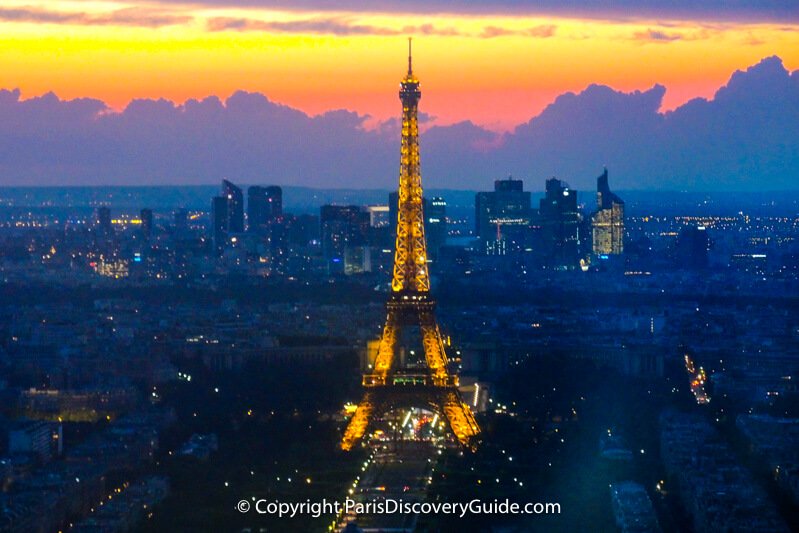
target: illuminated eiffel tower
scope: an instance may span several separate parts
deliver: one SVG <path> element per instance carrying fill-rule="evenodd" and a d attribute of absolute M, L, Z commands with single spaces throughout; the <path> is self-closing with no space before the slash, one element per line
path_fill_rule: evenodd
<path fill-rule="evenodd" d="M 462 401 L 458 388 L 458 377 L 449 373 L 444 343 L 434 313 L 435 303 L 429 296 L 430 287 L 424 226 L 417 112 L 421 95 L 419 82 L 412 73 L 411 46 L 409 38 L 408 73 L 402 81 L 399 96 L 402 103 L 402 135 L 396 244 L 391 292 L 387 305 L 387 316 L 374 365 L 374 372 L 363 376 L 364 395 L 346 429 L 341 445 L 342 449 L 349 450 L 364 436 L 371 421 L 395 409 L 403 407 L 422 407 L 430 409 L 444 418 L 458 441 L 465 446 L 473 446 L 475 437 L 480 430 L 468 405 Z M 402 368 L 397 346 L 403 328 L 418 327 L 426 365 L 414 369 Z"/>

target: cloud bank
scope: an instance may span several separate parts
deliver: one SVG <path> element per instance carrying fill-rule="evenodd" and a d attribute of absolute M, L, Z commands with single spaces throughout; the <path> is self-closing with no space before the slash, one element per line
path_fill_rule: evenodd
<path fill-rule="evenodd" d="M 79 11 L 62 11 L 46 9 L 38 7 L 22 7 L 10 8 L 0 7 L 0 22 L 13 22 L 47 24 L 59 24 L 89 26 L 131 26 L 151 28 L 184 24 L 192 20 L 191 16 L 177 14 L 166 10 L 148 7 L 137 7 L 133 6 L 98 14 Z"/>
<path fill-rule="evenodd" d="M 501 136 L 467 121 L 448 126 L 430 126 L 421 137 L 424 184 L 438 188 L 484 189 L 496 178 L 512 174 L 526 180 L 530 189 L 541 189 L 545 177 L 559 176 L 578 189 L 594 188 L 594 177 L 604 164 L 613 170 L 614 188 L 679 189 L 799 189 L 799 70 L 789 74 L 778 57 L 769 57 L 745 71 L 737 71 L 711 100 L 695 99 L 667 114 L 658 112 L 666 88 L 657 85 L 647 90 L 625 93 L 593 84 L 580 93 L 563 93 L 538 116 Z M 102 101 L 90 99 L 62 100 L 52 94 L 24 100 L 17 89 L 0 92 L 0 185 L 167 184 L 216 183 L 224 177 L 237 181 L 325 187 L 389 188 L 395 185 L 399 162 L 399 135 L 396 121 L 388 121 L 373 129 L 363 127 L 369 117 L 341 109 L 313 117 L 270 100 L 260 93 L 237 92 L 224 101 L 214 97 L 178 104 L 165 100 L 133 100 L 122 112 L 114 112 Z"/>

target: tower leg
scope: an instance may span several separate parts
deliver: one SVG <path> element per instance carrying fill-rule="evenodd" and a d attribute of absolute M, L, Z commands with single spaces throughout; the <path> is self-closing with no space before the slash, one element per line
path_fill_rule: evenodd
<path fill-rule="evenodd" d="M 438 380 L 442 380 L 446 379 L 448 375 L 447 368 L 447 359 L 440 331 L 438 326 L 432 313 L 428 312 L 423 312 L 419 317 L 426 362 L 432 373 L 434 378 Z"/>
<path fill-rule="evenodd" d="M 350 420 L 344 434 L 341 445 L 341 449 L 345 451 L 351 450 L 356 443 L 363 437 L 367 429 L 373 410 L 373 401 L 370 393 L 366 392 L 363 398 L 359 404 L 353 416 Z"/>
<path fill-rule="evenodd" d="M 455 389 L 446 392 L 442 395 L 441 404 L 441 408 L 448 422 L 452 432 L 463 446 L 473 448 L 474 446 L 474 438 L 480 433 L 480 429 L 469 406 L 461 400 L 459 392 Z"/>
<path fill-rule="evenodd" d="M 378 352 L 375 362 L 375 373 L 385 379 L 390 369 L 393 362 L 398 328 L 398 318 L 394 311 L 389 310 L 379 345 Z"/>

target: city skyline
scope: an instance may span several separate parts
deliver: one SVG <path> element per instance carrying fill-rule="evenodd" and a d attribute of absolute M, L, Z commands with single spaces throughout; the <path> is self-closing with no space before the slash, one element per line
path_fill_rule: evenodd
<path fill-rule="evenodd" d="M 658 532 L 799 531 L 799 94 L 799 0 L 240 0 L 3 0 L 0 17 L 0 532 L 325 531 L 645 531 Z"/>

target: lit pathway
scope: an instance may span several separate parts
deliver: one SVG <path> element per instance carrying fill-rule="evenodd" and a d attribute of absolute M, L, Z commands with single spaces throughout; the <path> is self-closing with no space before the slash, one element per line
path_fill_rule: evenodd
<path fill-rule="evenodd" d="M 425 500 L 431 477 L 439 456 L 441 446 L 429 441 L 407 440 L 394 443 L 385 443 L 378 445 L 356 484 L 353 488 L 349 498 L 361 503 L 390 500 L 406 502 L 420 502 Z M 336 531 L 343 531 L 351 521 L 364 532 L 413 532 L 419 516 L 410 514 L 370 514 L 358 515 L 351 513 L 340 518 Z"/>

